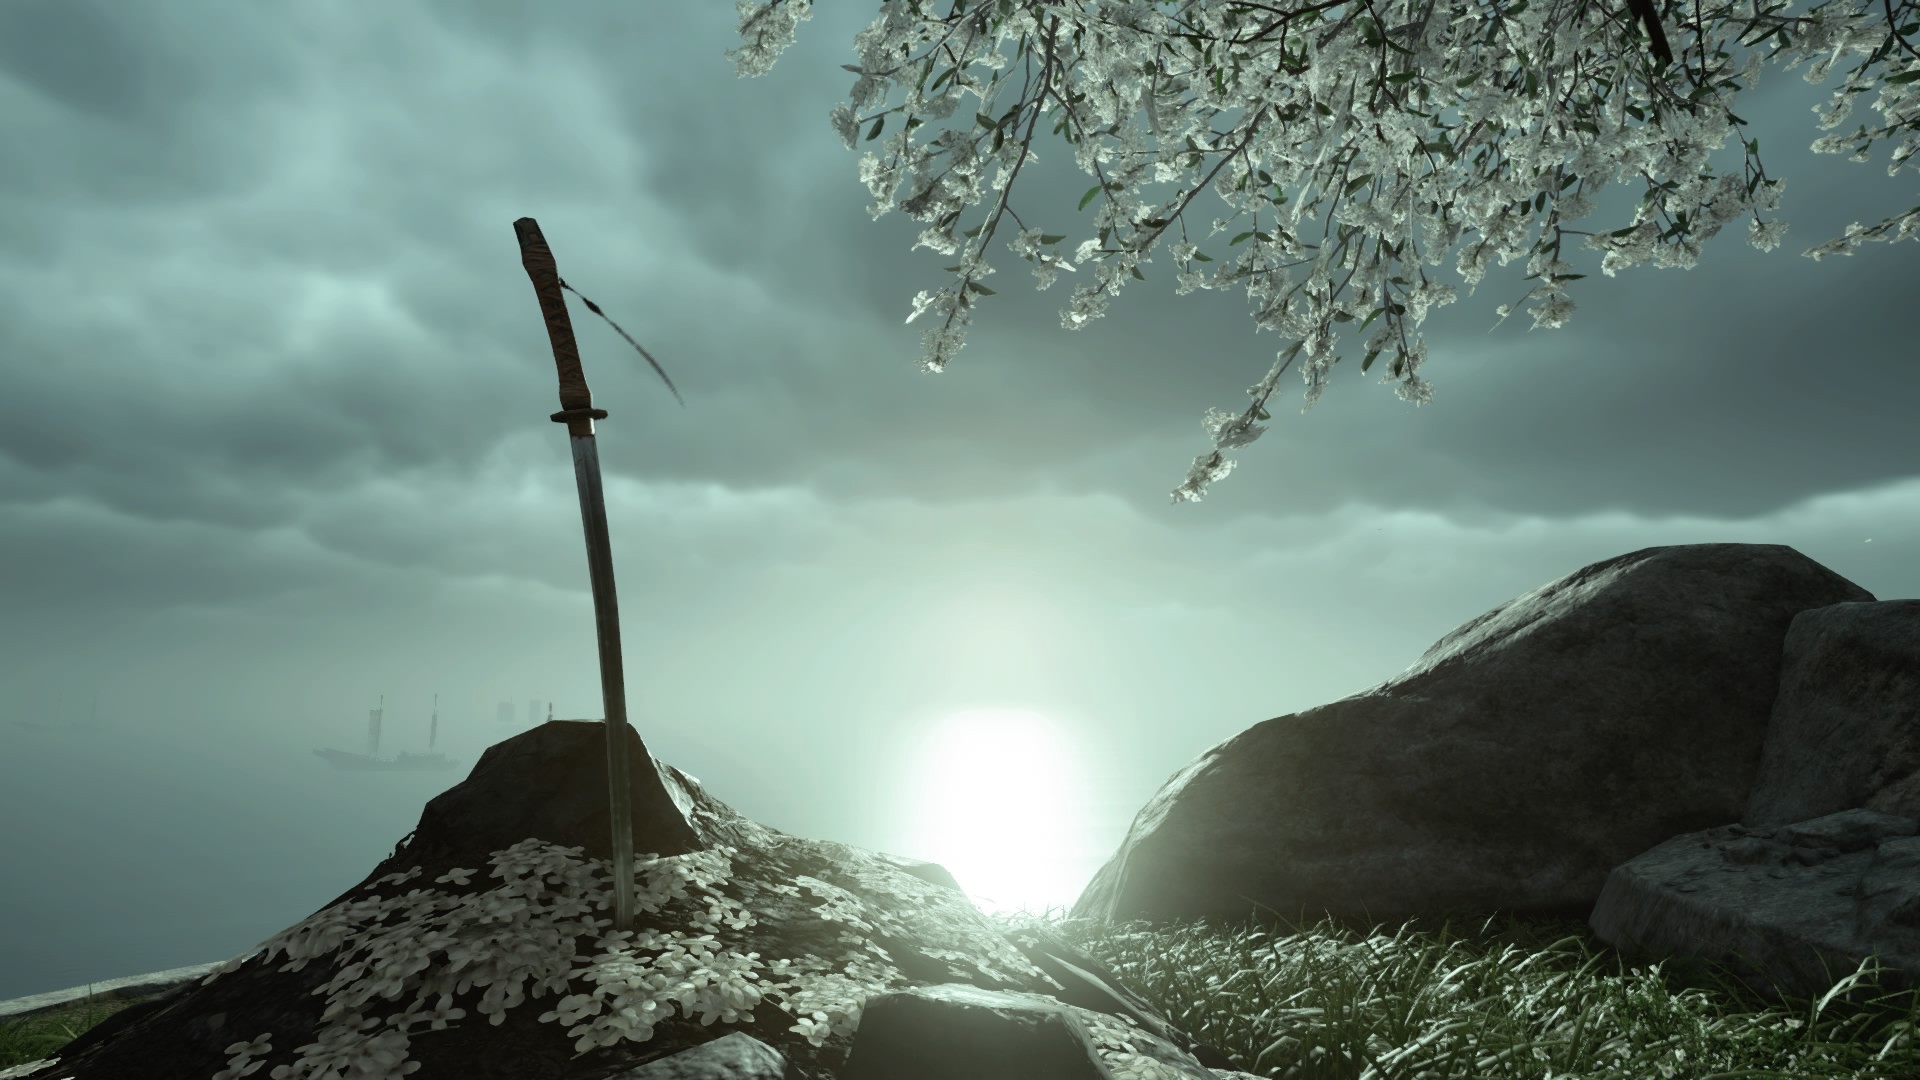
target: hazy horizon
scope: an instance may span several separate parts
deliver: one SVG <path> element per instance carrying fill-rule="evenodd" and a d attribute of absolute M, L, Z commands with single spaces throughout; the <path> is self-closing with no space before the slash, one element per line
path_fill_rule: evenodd
<path fill-rule="evenodd" d="M 1799 251 L 1912 204 L 1913 184 L 1887 178 L 1885 144 L 1866 166 L 1808 152 L 1825 87 L 1770 67 L 1739 104 L 1784 190 L 1785 244 L 1762 255 L 1737 222 L 1707 244 L 1697 269 L 1598 273 L 1599 255 L 1575 249 L 1574 319 L 1556 332 L 1492 314 L 1527 291 L 1517 262 L 1425 321 L 1435 402 L 1417 410 L 1359 371 L 1357 337 L 1310 413 L 1291 374 L 1272 403 L 1273 428 L 1199 505 L 1167 501 L 1205 441 L 1203 411 L 1240 405 L 1285 341 L 1255 332 L 1241 291 L 1177 296 L 1163 255 L 1086 330 L 1059 328 L 1075 277 L 1043 293 L 999 241 L 988 253 L 1000 272 L 949 372 L 924 376 L 910 298 L 948 283 L 948 258 L 913 248 L 920 222 L 870 218 L 857 164 L 828 124 L 869 12 L 821 8 L 766 78 L 735 79 L 732 6 L 427 2 L 368 13 L 314 4 L 11 2 L 0 14 L 0 275 L 0 809 L 7 867 L 0 908 L 0 999 L 231 957 L 304 918 L 362 879 L 485 748 L 524 728 L 532 699 L 561 719 L 601 717 L 584 549 L 551 357 L 511 224 L 537 217 L 568 281 L 601 305 L 673 374 L 685 408 L 601 321 L 572 309 L 595 404 L 620 594 L 630 719 L 652 750 L 743 813 L 788 832 L 942 862 L 985 907 L 1070 905 L 1159 785 L 1205 749 L 1259 721 L 1346 697 L 1393 677 L 1454 626 L 1585 565 L 1648 546 L 1706 542 L 1786 543 L 1883 599 L 1920 597 L 1920 468 L 1909 448 L 1920 385 L 1909 320 L 1920 246 L 1879 244 L 1816 264 Z M 1051 138 L 1013 196 L 1028 225 L 1086 239 L 1085 178 Z M 453 773 L 357 773 L 332 769 L 313 749 L 365 750 L 368 712 L 385 698 L 381 755 L 425 750 L 434 694 Z M 1228 257 L 1212 197 L 1190 214 L 1192 239 L 1219 261 Z M 1613 186 L 1591 227 L 1617 227 L 1641 189 Z"/>

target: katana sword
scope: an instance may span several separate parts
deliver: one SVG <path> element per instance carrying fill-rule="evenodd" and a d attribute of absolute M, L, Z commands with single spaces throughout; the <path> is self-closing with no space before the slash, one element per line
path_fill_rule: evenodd
<path fill-rule="evenodd" d="M 557 368 L 561 410 L 550 415 L 552 421 L 567 424 L 579 496 L 594 610 L 605 723 L 615 904 L 614 930 L 632 930 L 634 889 L 631 788 L 619 618 L 606 512 L 593 425 L 609 413 L 593 406 L 564 299 L 556 261 L 535 220 L 525 216 L 514 223 L 525 267 L 541 308 Z"/>

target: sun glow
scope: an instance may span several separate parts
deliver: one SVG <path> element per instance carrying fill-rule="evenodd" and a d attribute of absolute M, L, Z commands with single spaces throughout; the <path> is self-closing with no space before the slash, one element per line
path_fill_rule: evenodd
<path fill-rule="evenodd" d="M 1040 910 L 1072 904 L 1085 884 L 1062 857 L 1085 829 L 1077 756 L 1053 720 L 1032 711 L 995 708 L 966 710 L 945 716 L 927 733 L 913 775 L 918 781 L 910 797 L 917 855 L 945 865 L 982 911 Z"/>

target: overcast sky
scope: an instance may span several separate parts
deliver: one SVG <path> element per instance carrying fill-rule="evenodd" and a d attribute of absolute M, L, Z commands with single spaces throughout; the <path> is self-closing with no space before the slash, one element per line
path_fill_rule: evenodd
<path fill-rule="evenodd" d="M 1175 295 L 1163 255 L 1085 331 L 1059 329 L 1074 276 L 1042 294 L 1003 244 L 968 345 L 944 376 L 923 375 L 911 296 L 949 281 L 907 217 L 871 221 L 856 162 L 828 125 L 872 4 L 824 5 L 768 77 L 736 79 L 733 5 L 612 2 L 367 4 L 12 0 L 0 6 L 0 801 L 9 887 L 0 891 L 0 998 L 231 956 L 301 919 L 361 879 L 484 748 L 526 726 L 497 723 L 496 702 L 553 701 L 557 717 L 601 717 L 580 521 L 551 357 L 510 225 L 536 216 L 567 278 L 648 346 L 686 395 L 680 409 L 634 352 L 576 304 L 575 322 L 596 404 L 622 607 L 630 717 L 653 750 L 742 811 L 783 830 L 941 861 L 990 905 L 1070 904 L 1156 787 L 1199 752 L 1257 721 L 1357 693 L 1399 672 L 1451 627 L 1585 564 L 1651 545 L 1730 541 L 1789 544 L 1884 599 L 1920 596 L 1920 475 L 1911 440 L 1920 381 L 1910 337 L 1920 246 L 1878 244 L 1817 264 L 1802 249 L 1914 204 L 1910 177 L 1805 151 L 1824 90 L 1771 68 L 1741 109 L 1785 189 L 1786 244 L 1761 255 L 1734 224 L 1692 271 L 1637 268 L 1611 280 L 1581 251 L 1572 325 L 1528 333 L 1524 314 L 1491 331 L 1494 307 L 1524 293 L 1519 262 L 1427 320 L 1435 403 L 1418 410 L 1358 371 L 1356 339 L 1322 403 L 1304 416 L 1292 373 L 1267 436 L 1201 504 L 1170 506 L 1213 406 L 1237 408 L 1285 340 L 1255 333 L 1242 292 Z M 1062 142 L 1044 140 L 1013 194 L 1027 223 L 1085 239 L 1084 176 Z M 385 697 L 384 754 L 424 749 L 434 693 L 454 774 L 335 772 L 312 748 L 365 749 L 367 710 Z M 1594 227 L 1615 227 L 1639 189 L 1616 189 Z"/>

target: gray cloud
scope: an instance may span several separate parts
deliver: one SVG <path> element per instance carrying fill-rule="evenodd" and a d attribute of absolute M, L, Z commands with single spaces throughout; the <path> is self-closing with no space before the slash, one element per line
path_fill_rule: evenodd
<path fill-rule="evenodd" d="M 1581 565 L 1649 545 L 1710 541 L 1789 543 L 1883 598 L 1919 595 L 1920 481 L 1903 449 L 1916 390 L 1907 311 L 1916 247 L 1879 245 L 1817 265 L 1799 250 L 1906 205 L 1881 168 L 1805 153 L 1821 88 L 1772 72 L 1744 109 L 1786 189 L 1787 245 L 1763 256 L 1733 226 L 1691 271 L 1640 269 L 1575 282 L 1572 325 L 1528 334 L 1524 314 L 1489 333 L 1494 307 L 1525 292 L 1517 263 L 1426 323 L 1436 403 L 1416 410 L 1342 363 L 1322 404 L 1303 416 L 1292 379 L 1238 470 L 1198 506 L 1168 506 L 1211 406 L 1236 407 L 1284 342 L 1254 330 L 1240 293 L 1175 295 L 1163 257 L 1088 330 L 1058 328 L 1073 276 L 1044 293 L 1005 251 L 965 351 L 941 377 L 918 372 L 921 324 L 903 325 L 914 292 L 946 285 L 945 256 L 910 249 L 921 226 L 897 215 L 871 221 L 856 162 L 827 125 L 867 11 L 822 6 L 771 75 L 740 81 L 720 53 L 737 42 L 729 5 L 441 3 L 374 8 L 199 1 L 140 6 L 14 0 L 0 14 L 0 435 L 0 815 L 59 821 L 35 855 L 63 868 L 41 892 L 0 897 L 0 921 L 41 926 L 77 911 L 100 821 L 138 817 L 153 835 L 123 871 L 179 891 L 179 864 L 303 883 L 165 942 L 103 938 L 104 908 L 28 946 L 0 942 L 0 996 L 218 958 L 303 917 L 388 849 L 446 777 L 373 793 L 320 770 L 313 746 L 355 746 L 384 694 L 397 740 L 415 739 L 438 692 L 444 744 L 470 756 L 511 731 L 492 723 L 496 701 L 554 700 L 559 716 L 600 716 L 577 506 L 545 335 L 512 236 L 514 218 L 538 217 L 567 278 L 658 356 L 688 397 L 682 410 L 607 325 L 572 309 L 597 404 L 621 594 L 632 717 L 656 751 L 752 814 L 805 834 L 965 862 L 919 829 L 927 740 L 981 708 L 1049 719 L 1092 787 L 1057 824 L 1062 880 L 1092 873 L 1141 801 L 1196 752 L 1260 719 L 1355 692 L 1398 672 L 1452 626 Z M 1080 240 L 1091 217 L 1073 208 L 1089 182 L 1051 140 L 1014 193 L 1023 219 Z M 281 867 L 234 805 L 270 804 L 275 850 L 324 853 Z M 102 736 L 63 735 L 99 694 Z M 1638 196 L 1621 190 L 1594 217 L 1610 225 Z M 985 775 L 978 798 L 1025 805 Z"/>

